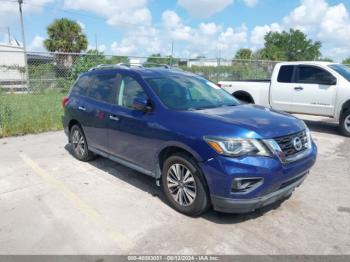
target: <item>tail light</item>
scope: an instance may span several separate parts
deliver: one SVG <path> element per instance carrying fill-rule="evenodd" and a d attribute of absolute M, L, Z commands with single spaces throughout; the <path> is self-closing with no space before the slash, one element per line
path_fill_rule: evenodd
<path fill-rule="evenodd" d="M 217 83 L 217 87 L 218 85 L 221 89 L 222 85 L 221 83 Z"/>
<path fill-rule="evenodd" d="M 69 100 L 69 99 L 66 95 L 62 100 L 62 107 L 64 107 L 68 104 Z"/>

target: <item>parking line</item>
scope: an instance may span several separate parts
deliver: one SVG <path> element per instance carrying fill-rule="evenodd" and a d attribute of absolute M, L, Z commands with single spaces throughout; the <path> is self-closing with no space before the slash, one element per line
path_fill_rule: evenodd
<path fill-rule="evenodd" d="M 132 241 L 114 228 L 94 209 L 87 204 L 79 198 L 79 196 L 69 189 L 66 185 L 55 178 L 40 167 L 37 163 L 24 153 L 21 153 L 19 156 L 35 173 L 51 186 L 58 190 L 60 192 L 80 211 L 97 225 L 103 228 L 106 233 L 116 242 L 121 249 L 126 250 L 130 249 L 133 246 Z"/>

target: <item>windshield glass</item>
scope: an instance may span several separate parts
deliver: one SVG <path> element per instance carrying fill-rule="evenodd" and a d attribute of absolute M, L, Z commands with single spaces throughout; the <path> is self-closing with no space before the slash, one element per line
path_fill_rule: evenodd
<path fill-rule="evenodd" d="M 237 100 L 224 90 L 213 83 L 199 77 L 179 76 L 168 76 L 170 77 L 149 78 L 145 79 L 161 100 L 168 108 L 176 110 L 197 110 L 227 106 L 234 106 L 240 104 Z"/>
<path fill-rule="evenodd" d="M 332 64 L 334 65 L 330 65 L 329 67 L 336 71 L 338 73 L 342 76 L 347 80 L 350 82 L 350 67 L 344 65 L 336 64 Z"/>

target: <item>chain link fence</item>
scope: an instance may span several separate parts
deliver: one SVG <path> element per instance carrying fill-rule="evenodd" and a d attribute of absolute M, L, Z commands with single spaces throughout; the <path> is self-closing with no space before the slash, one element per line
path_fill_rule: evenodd
<path fill-rule="evenodd" d="M 28 52 L 27 56 L 28 72 L 26 72 L 25 63 L 25 57 L 23 51 L 0 51 L 0 90 L 8 92 L 21 92 L 25 91 L 38 92 L 51 88 L 68 90 L 80 73 L 87 72 L 90 68 L 95 67 L 101 64 L 114 64 L 123 63 L 136 64 L 146 66 L 169 65 L 201 75 L 214 82 L 222 80 L 228 80 L 269 79 L 276 62 L 270 61 L 240 60 L 216 59 L 199 58 L 197 59 L 188 59 L 165 57 L 154 57 L 122 56 L 108 55 L 96 52 L 90 52 L 85 54 L 75 53 Z"/>

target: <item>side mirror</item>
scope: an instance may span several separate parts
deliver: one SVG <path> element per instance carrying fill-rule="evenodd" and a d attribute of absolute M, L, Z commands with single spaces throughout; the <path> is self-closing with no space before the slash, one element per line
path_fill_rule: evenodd
<path fill-rule="evenodd" d="M 150 108 L 148 100 L 147 98 L 140 97 L 136 97 L 133 101 L 133 108 L 140 111 L 147 112 L 151 110 L 151 106 Z"/>

